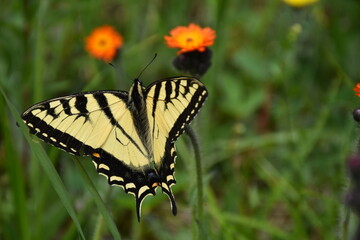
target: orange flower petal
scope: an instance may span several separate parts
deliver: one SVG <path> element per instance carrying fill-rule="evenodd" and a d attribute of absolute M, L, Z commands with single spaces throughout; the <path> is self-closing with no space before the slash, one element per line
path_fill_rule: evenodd
<path fill-rule="evenodd" d="M 105 25 L 94 29 L 92 33 L 86 38 L 86 45 L 85 47 L 89 54 L 96 58 L 109 62 L 113 60 L 116 55 L 118 50 L 123 44 L 123 38 L 119 33 L 115 31 L 113 27 Z"/>
<path fill-rule="evenodd" d="M 354 94 L 360 97 L 360 83 L 357 83 L 353 89 L 356 93 Z"/>
<path fill-rule="evenodd" d="M 172 48 L 180 48 L 178 54 L 185 52 L 193 51 L 197 50 L 198 51 L 203 52 L 207 46 L 213 45 L 215 37 L 216 39 L 215 31 L 208 27 L 202 28 L 196 24 L 190 23 L 188 27 L 184 26 L 179 26 L 170 31 L 170 36 L 164 36 L 167 45 Z"/>

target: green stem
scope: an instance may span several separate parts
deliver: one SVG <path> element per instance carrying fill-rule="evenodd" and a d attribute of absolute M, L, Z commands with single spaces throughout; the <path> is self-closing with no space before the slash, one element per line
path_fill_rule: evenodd
<path fill-rule="evenodd" d="M 186 125 L 185 127 L 185 131 L 186 133 L 189 137 L 193 146 L 195 154 L 195 162 L 197 186 L 197 206 L 195 210 L 196 210 L 196 219 L 195 219 L 198 224 L 199 230 L 199 234 L 201 231 L 201 226 L 203 218 L 203 186 L 202 171 L 202 167 L 200 149 L 200 145 L 197 137 L 195 133 L 190 127 L 190 126 Z"/>
<path fill-rule="evenodd" d="M 102 215 L 99 213 L 97 217 L 97 219 L 96 223 L 95 228 L 92 239 L 95 240 L 100 240 L 102 237 L 103 227 L 104 223 Z"/>
<path fill-rule="evenodd" d="M 113 237 L 113 239 L 120 240 L 121 238 L 120 234 L 113 219 L 110 215 L 109 211 L 106 207 L 105 203 L 96 189 L 96 188 L 90 177 L 85 170 L 84 166 L 82 164 L 79 159 L 75 156 L 74 155 L 73 160 L 74 162 L 77 166 L 83 178 L 84 182 L 86 186 L 93 198 L 95 203 L 96 204 L 100 214 L 101 214 L 109 231 L 110 231 Z M 101 229 L 95 230 L 95 235 L 93 239 L 97 238 L 96 234 L 101 233 L 97 231 Z M 99 228 L 103 227 L 99 226 Z M 107 193 L 110 194 L 110 192 Z"/>
<path fill-rule="evenodd" d="M 350 212 L 346 207 L 345 211 L 344 216 L 345 214 L 344 218 L 341 223 L 342 227 L 341 225 L 342 233 L 342 239 L 343 239 L 347 240 L 348 238 L 348 234 L 350 218 Z"/>
<path fill-rule="evenodd" d="M 43 86 L 43 75 L 45 62 L 44 61 L 44 49 L 45 41 L 43 32 L 44 30 L 45 14 L 48 7 L 48 0 L 44 1 L 41 1 L 41 2 L 37 11 L 36 20 L 35 37 L 36 35 L 35 49 L 34 56 L 35 54 L 34 69 L 34 77 L 33 81 L 34 93 L 34 100 L 37 102 L 43 99 L 43 95 L 44 91 Z"/>
<path fill-rule="evenodd" d="M 94 228 L 95 229 L 93 235 L 92 240 L 98 240 L 102 239 L 104 226 L 104 218 L 102 214 L 100 213 L 98 213 L 96 224 Z M 114 188 L 109 187 L 105 196 L 104 197 L 105 200 L 104 201 L 105 205 L 108 206 L 110 205 L 112 189 Z"/>

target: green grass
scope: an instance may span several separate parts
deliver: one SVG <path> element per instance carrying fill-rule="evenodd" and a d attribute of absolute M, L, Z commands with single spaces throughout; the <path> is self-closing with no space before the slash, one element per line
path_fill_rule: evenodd
<path fill-rule="evenodd" d="M 234 0 L 178 1 L 52 1 L 5 1 L 0 9 L 0 87 L 7 97 L 0 95 L 0 162 L 0 239 L 80 239 L 82 235 L 87 239 L 115 238 L 120 235 L 124 239 L 310 239 L 350 239 L 357 223 L 353 215 L 348 216 L 343 199 L 349 184 L 345 169 L 345 158 L 355 151 L 359 137 L 356 123 L 352 120 L 352 110 L 360 105 L 352 90 L 360 77 L 358 60 L 360 51 L 360 4 L 356 1 L 322 1 L 302 9 L 294 9 L 277 0 L 241 1 Z M 87 90 L 114 89 L 128 90 L 133 80 L 157 52 L 157 58 L 140 77 L 146 85 L 160 78 L 183 75 L 171 65 L 177 50 L 165 47 L 163 37 L 173 28 L 191 22 L 213 28 L 218 34 L 212 49 L 212 66 L 202 79 L 209 92 L 209 98 L 191 127 L 196 131 L 200 145 L 203 183 L 202 220 L 197 221 L 198 208 L 195 154 L 187 136 L 182 136 L 177 144 L 176 184 L 173 189 L 178 206 L 178 216 L 172 216 L 167 196 L 158 191 L 156 196 L 147 198 L 143 201 L 141 222 L 137 223 L 134 198 L 119 188 L 109 186 L 105 178 L 97 174 L 89 158 L 78 159 L 43 143 L 35 137 L 30 138 L 25 129 L 16 126 L 20 113 L 36 102 L 55 97 Z M 94 28 L 106 24 L 113 25 L 124 37 L 125 42 L 118 61 L 114 62 L 115 69 L 87 54 L 84 49 L 84 39 Z"/>

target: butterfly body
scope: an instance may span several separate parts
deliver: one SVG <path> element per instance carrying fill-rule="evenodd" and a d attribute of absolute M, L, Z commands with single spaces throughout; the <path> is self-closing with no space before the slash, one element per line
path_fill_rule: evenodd
<path fill-rule="evenodd" d="M 129 97 L 128 101 L 127 106 L 132 115 L 134 125 L 137 132 L 142 142 L 146 149 L 148 155 L 149 161 L 153 161 L 152 144 L 149 134 L 149 120 L 147 114 L 146 101 L 145 103 L 146 95 L 145 89 L 139 79 L 135 79 L 133 84 L 129 92 Z"/>
<path fill-rule="evenodd" d="M 75 155 L 87 155 L 91 156 L 98 173 L 106 176 L 109 184 L 121 186 L 126 192 L 135 195 L 138 220 L 140 218 L 141 204 L 146 195 L 155 195 L 156 187 L 161 187 L 163 192 L 169 196 L 173 214 L 176 215 L 177 210 L 175 200 L 170 187 L 175 184 L 174 169 L 176 154 L 174 143 L 184 130 L 185 125 L 190 123 L 207 97 L 207 91 L 204 85 L 195 78 L 187 77 L 175 77 L 157 81 L 145 88 L 139 79 L 135 79 L 129 92 L 123 91 L 97 91 L 81 93 L 52 99 L 39 103 L 31 107 L 21 115 L 31 132 L 46 142 Z"/>

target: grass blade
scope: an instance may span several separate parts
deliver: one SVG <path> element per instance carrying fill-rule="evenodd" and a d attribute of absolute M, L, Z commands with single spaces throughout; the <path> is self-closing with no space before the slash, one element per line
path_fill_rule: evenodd
<path fill-rule="evenodd" d="M 93 198 L 107 225 L 114 238 L 115 239 L 120 240 L 121 238 L 120 234 L 117 228 L 104 203 L 104 202 L 99 194 L 90 178 L 85 170 L 83 166 L 77 158 L 74 158 L 74 162 L 78 167 L 87 187 Z"/>
<path fill-rule="evenodd" d="M 12 199 L 14 207 L 14 214 L 15 216 L 13 220 L 7 219 L 7 221 L 12 222 L 13 228 L 17 230 L 11 230 L 10 233 L 20 238 L 25 240 L 30 239 L 30 227 L 29 214 L 27 210 L 26 191 L 25 182 L 20 159 L 17 150 L 14 146 L 14 138 L 11 133 L 10 129 L 9 119 L 4 119 L 0 124 L 0 128 L 3 129 L 2 134 L 4 141 L 5 156 L 4 158 L 5 166 L 7 170 L 9 178 L 9 182 L 12 195 Z M 0 116 L 6 116 L 6 110 L 4 101 L 0 99 Z M 4 227 L 4 229 L 8 229 Z"/>
<path fill-rule="evenodd" d="M 51 161 L 40 144 L 35 144 L 30 137 L 29 134 L 26 134 L 27 130 L 25 125 L 20 117 L 20 115 L 14 106 L 7 97 L 5 93 L 0 86 L 0 90 L 5 99 L 7 104 L 13 116 L 19 125 L 19 126 L 31 148 L 36 157 L 43 168 L 59 197 L 64 206 L 67 210 L 74 223 L 75 224 L 82 239 L 85 239 L 80 223 L 77 217 L 74 209 L 72 206 L 70 198 L 61 179 Z"/>

